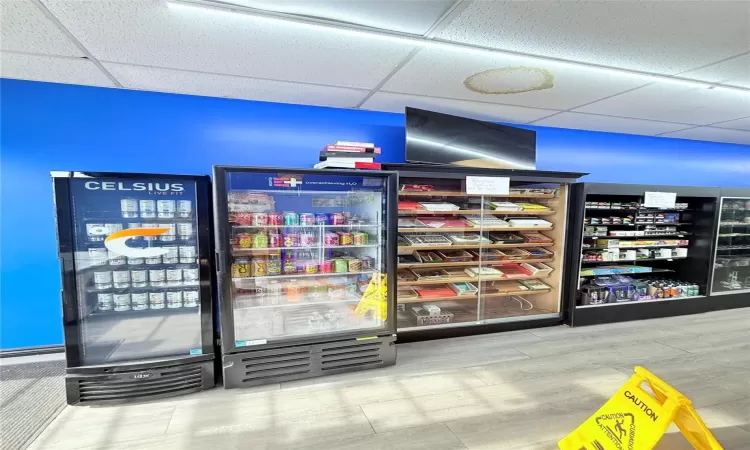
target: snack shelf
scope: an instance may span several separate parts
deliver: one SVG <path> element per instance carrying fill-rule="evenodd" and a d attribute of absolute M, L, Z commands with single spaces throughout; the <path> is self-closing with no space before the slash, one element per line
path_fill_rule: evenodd
<path fill-rule="evenodd" d="M 285 250 L 302 250 L 329 249 L 333 250 L 337 249 L 354 248 L 375 248 L 381 246 L 378 244 L 369 244 L 365 245 L 322 245 L 299 247 L 281 247 L 259 248 L 232 248 L 232 256 L 242 256 L 251 255 L 264 252 L 273 253 Z"/>
<path fill-rule="evenodd" d="M 580 277 L 591 277 L 611 275 L 626 275 L 630 276 L 635 275 L 650 274 L 661 273 L 674 272 L 674 270 L 668 269 L 659 269 L 653 268 L 649 271 L 637 272 L 621 272 L 606 274 L 580 274 Z M 615 263 L 617 262 L 610 261 L 610 263 Z"/>
<path fill-rule="evenodd" d="M 245 277 L 233 277 L 232 282 L 239 282 L 245 280 L 264 280 L 266 279 L 271 280 L 278 279 L 301 278 L 329 277 L 358 275 L 367 274 L 372 274 L 376 271 L 370 270 L 365 271 L 351 272 L 333 272 L 309 274 L 304 273 L 300 274 L 276 275 L 257 276 Z"/>
<path fill-rule="evenodd" d="M 623 259 L 611 261 L 592 261 L 582 260 L 581 263 L 584 264 L 601 264 L 624 263 L 630 263 L 646 261 L 670 261 L 683 259 L 687 259 L 689 257 L 670 257 L 668 258 L 655 258 L 633 259 Z"/>
<path fill-rule="evenodd" d="M 512 244 L 483 244 L 461 245 L 457 244 L 455 245 L 407 246 L 398 246 L 398 252 L 406 251 L 443 250 L 483 249 L 492 249 L 534 247 L 547 247 L 554 246 L 555 242 L 547 243 L 534 243 Z"/>
<path fill-rule="evenodd" d="M 343 228 L 377 228 L 381 225 L 373 224 L 344 224 L 342 225 L 261 225 L 232 225 L 232 229 L 266 229 L 289 228 L 318 229 Z"/>
<path fill-rule="evenodd" d="M 676 237 L 680 238 L 693 235 L 690 233 L 685 233 L 658 234 L 645 235 L 631 236 L 623 236 L 601 235 L 583 235 L 584 238 L 595 238 L 618 239 L 643 239 L 655 237 Z"/>
<path fill-rule="evenodd" d="M 399 215 L 450 215 L 473 214 L 480 214 L 497 215 L 512 216 L 529 215 L 533 216 L 552 215 L 556 213 L 556 211 L 549 209 L 542 210 L 516 211 L 501 211 L 489 209 L 457 210 L 450 210 L 432 211 L 424 209 L 407 209 L 409 210 L 400 209 L 398 211 Z"/>
<path fill-rule="evenodd" d="M 508 226 L 504 227 L 482 227 L 479 226 L 475 227 L 454 227 L 438 228 L 432 227 L 410 228 L 399 228 L 398 233 L 438 233 L 449 232 L 482 231 L 480 232 L 489 231 L 549 231 L 553 230 L 553 227 L 512 227 Z"/>
<path fill-rule="evenodd" d="M 610 303 L 595 304 L 587 305 L 577 305 L 576 307 L 577 309 L 584 308 L 594 308 L 611 306 L 634 305 L 638 304 L 647 303 L 667 301 L 679 300 L 701 298 L 707 297 L 703 295 L 697 295 L 699 296 L 694 296 L 674 297 L 654 299 L 631 301 L 626 302 Z"/>
<path fill-rule="evenodd" d="M 470 197 L 503 198 L 542 198 L 546 199 L 555 198 L 555 194 L 518 194 L 496 195 L 466 194 L 468 193 L 453 191 L 442 191 L 438 190 L 432 191 L 403 191 L 403 190 L 398 193 L 399 196 L 421 197 Z"/>
<path fill-rule="evenodd" d="M 251 302 L 260 300 L 264 297 L 252 295 L 239 295 L 234 298 L 235 304 L 235 310 L 255 310 L 267 308 L 303 308 L 313 306 L 335 304 L 344 304 L 357 303 L 361 301 L 361 298 L 352 296 L 343 299 L 319 301 L 310 301 L 307 297 L 298 302 L 289 302 L 277 304 L 261 305 L 243 306 L 242 303 L 251 303 Z"/>
<path fill-rule="evenodd" d="M 502 281 L 516 281 L 532 279 L 539 279 L 548 278 L 550 274 L 544 274 L 546 275 L 537 276 L 515 277 L 509 278 L 501 276 L 490 276 L 482 275 L 473 277 L 471 276 L 447 278 L 434 278 L 427 280 L 405 281 L 399 280 L 398 283 L 399 287 L 428 285 L 464 282 Z"/>
<path fill-rule="evenodd" d="M 441 297 L 427 298 L 403 299 L 398 301 L 399 304 L 428 303 L 436 301 L 468 300 L 477 300 L 477 294 L 472 294 L 470 295 L 466 295 Z M 543 289 L 539 290 L 533 290 L 511 291 L 499 293 L 482 294 L 482 298 L 486 299 L 491 298 L 495 298 L 518 295 L 528 295 L 545 294 L 550 292 L 550 289 Z"/>
<path fill-rule="evenodd" d="M 476 266 L 480 264 L 485 265 L 493 265 L 493 266 L 516 263 L 518 264 L 525 263 L 538 263 L 553 262 L 555 258 L 550 258 L 546 259 L 534 259 L 512 260 L 497 260 L 493 261 L 487 260 L 478 261 L 456 262 L 419 263 L 413 263 L 399 264 L 397 268 L 401 269 L 416 268 L 451 267 Z"/>

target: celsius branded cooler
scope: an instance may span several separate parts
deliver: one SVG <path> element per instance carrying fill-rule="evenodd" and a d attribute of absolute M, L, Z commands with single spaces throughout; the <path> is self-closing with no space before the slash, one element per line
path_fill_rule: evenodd
<path fill-rule="evenodd" d="M 63 285 L 62 298 L 67 367 L 66 378 L 68 404 L 98 404 L 177 395 L 212 387 L 214 383 L 214 358 L 212 308 L 211 226 L 210 181 L 209 176 L 194 176 L 77 172 L 52 172 Z"/>
<path fill-rule="evenodd" d="M 214 192 L 224 375 L 225 388 L 234 388 L 378 367 L 395 364 L 394 282 L 395 250 L 389 239 L 395 239 L 396 211 L 396 174 L 392 172 L 224 167 L 214 167 Z"/>

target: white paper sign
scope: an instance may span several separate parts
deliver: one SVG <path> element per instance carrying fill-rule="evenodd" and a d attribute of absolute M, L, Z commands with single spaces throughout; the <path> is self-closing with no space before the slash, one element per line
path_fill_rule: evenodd
<path fill-rule="evenodd" d="M 646 191 L 645 193 L 644 206 L 648 208 L 673 209 L 675 208 L 676 198 L 676 193 L 672 192 L 650 192 Z"/>
<path fill-rule="evenodd" d="M 476 195 L 509 195 L 509 177 L 492 177 L 466 176 L 466 193 Z"/>

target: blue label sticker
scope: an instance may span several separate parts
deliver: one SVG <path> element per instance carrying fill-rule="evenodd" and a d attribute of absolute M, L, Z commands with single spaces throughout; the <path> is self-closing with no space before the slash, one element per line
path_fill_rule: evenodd
<path fill-rule="evenodd" d="M 202 349 L 191 349 L 190 351 L 190 355 L 201 355 L 202 353 Z"/>
<path fill-rule="evenodd" d="M 236 341 L 235 343 L 236 347 L 244 347 L 246 344 L 246 342 L 244 341 Z"/>

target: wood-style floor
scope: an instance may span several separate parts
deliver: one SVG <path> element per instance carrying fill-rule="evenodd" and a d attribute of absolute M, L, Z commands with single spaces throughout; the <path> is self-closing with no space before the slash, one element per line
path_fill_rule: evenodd
<path fill-rule="evenodd" d="M 387 369 L 238 390 L 218 389 L 175 399 L 121 407 L 67 407 L 35 441 L 31 449 L 202 449 L 409 450 L 448 450 L 557 449 L 556 442 L 593 413 L 628 378 L 634 366 L 642 364 L 690 397 L 725 449 L 750 449 L 750 308 L 690 316 L 571 329 L 563 327 L 400 345 L 398 365 Z M 658 444 L 660 449 L 692 449 L 674 429 Z"/>

